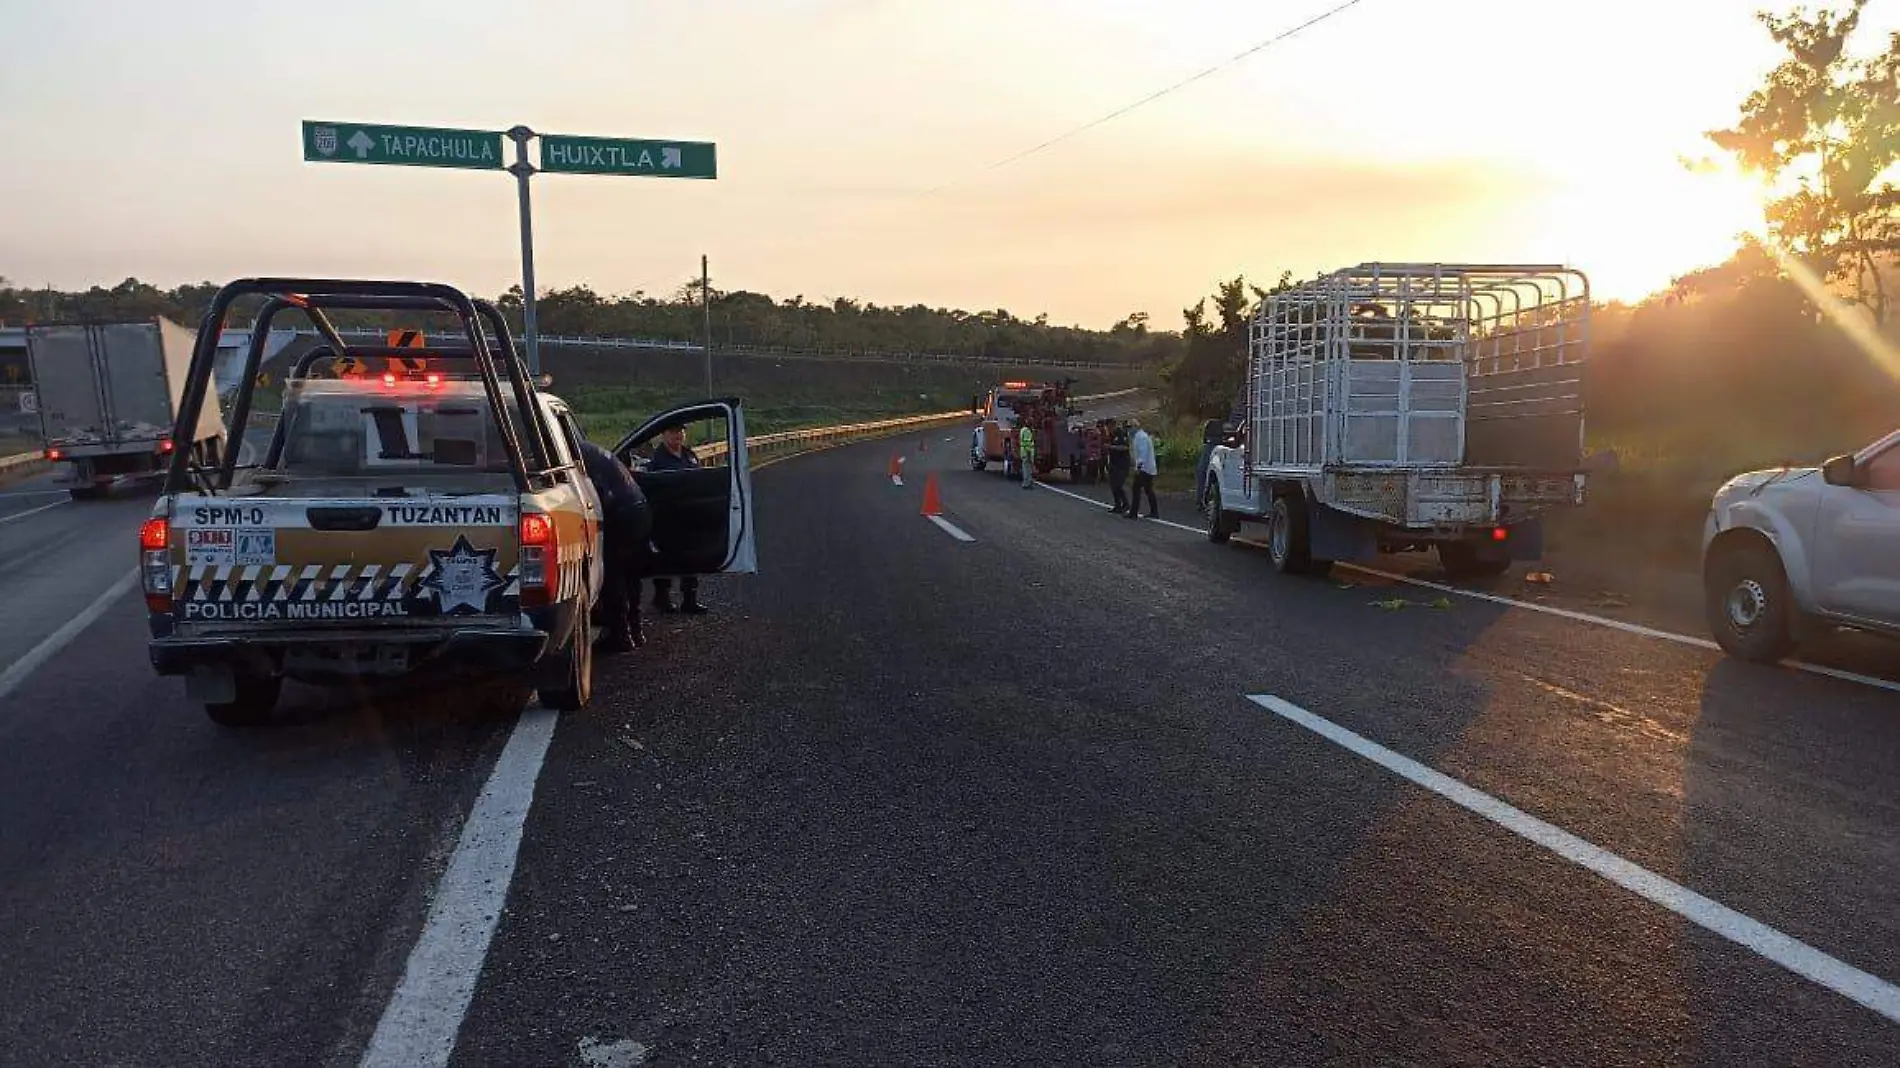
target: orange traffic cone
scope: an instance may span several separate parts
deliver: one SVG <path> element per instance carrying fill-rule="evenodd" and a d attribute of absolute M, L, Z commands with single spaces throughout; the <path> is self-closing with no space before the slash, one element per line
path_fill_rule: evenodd
<path fill-rule="evenodd" d="M 895 479 L 901 475 L 900 459 L 899 455 L 893 453 L 887 468 L 887 477 Z"/>
<path fill-rule="evenodd" d="M 920 514 L 924 516 L 942 515 L 942 510 L 936 474 L 932 472 L 927 478 Z"/>

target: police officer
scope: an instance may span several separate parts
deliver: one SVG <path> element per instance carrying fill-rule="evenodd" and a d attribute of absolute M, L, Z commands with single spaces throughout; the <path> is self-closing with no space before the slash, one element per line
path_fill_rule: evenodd
<path fill-rule="evenodd" d="M 648 554 L 653 515 L 645 495 L 626 466 L 606 450 L 591 441 L 581 441 L 580 450 L 587 474 L 602 502 L 602 585 L 594 616 L 601 630 L 594 649 L 603 654 L 623 653 L 646 643 L 638 609 L 638 577 L 642 562 Z"/>
<path fill-rule="evenodd" d="M 1110 419 L 1107 445 L 1108 461 L 1108 472 L 1114 501 L 1113 514 L 1121 514 L 1127 510 L 1128 502 L 1126 488 L 1131 466 L 1131 443 L 1126 429 L 1114 419 Z"/>
<path fill-rule="evenodd" d="M 652 473 L 680 470 L 696 469 L 701 466 L 695 452 L 685 443 L 684 428 L 676 426 L 662 431 L 661 447 L 655 450 L 645 468 Z M 683 612 L 691 614 L 704 614 L 709 610 L 698 598 L 699 580 L 698 575 L 687 575 L 680 578 L 683 600 L 677 608 L 673 604 L 671 593 L 673 579 L 669 577 L 657 577 L 653 579 L 653 607 L 661 613 Z"/>

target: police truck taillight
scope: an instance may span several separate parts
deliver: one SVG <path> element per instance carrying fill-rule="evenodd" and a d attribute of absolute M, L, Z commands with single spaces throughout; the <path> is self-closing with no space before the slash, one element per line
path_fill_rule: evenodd
<path fill-rule="evenodd" d="M 555 549 L 552 520 L 546 515 L 539 513 L 524 513 L 520 516 L 518 566 L 521 604 L 525 607 L 542 606 L 552 603 L 555 592 L 549 580 L 549 555 Z"/>
<path fill-rule="evenodd" d="M 155 517 L 145 521 L 140 531 L 140 570 L 143 588 L 148 608 L 152 612 L 167 613 L 172 610 L 172 575 L 169 551 L 169 528 L 167 518 Z"/>

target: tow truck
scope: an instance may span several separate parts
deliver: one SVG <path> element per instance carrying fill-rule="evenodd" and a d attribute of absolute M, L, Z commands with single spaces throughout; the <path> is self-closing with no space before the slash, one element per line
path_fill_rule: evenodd
<path fill-rule="evenodd" d="M 544 706 L 569 712 L 587 705 L 593 688 L 591 608 L 601 588 L 601 503 L 577 455 L 581 434 L 569 407 L 528 374 L 499 309 L 447 285 L 421 282 L 258 278 L 234 281 L 218 292 L 199 331 L 177 416 L 180 427 L 192 427 L 210 394 L 218 339 L 235 302 L 262 297 L 231 412 L 229 440 L 240 440 L 252 414 L 258 369 L 275 318 L 295 308 L 315 327 L 322 341 L 296 361 L 268 447 L 244 463 L 232 448 L 213 463 L 180 449 L 139 539 L 139 571 L 149 616 L 151 662 L 159 675 L 178 675 L 216 723 L 237 727 L 268 719 L 287 679 L 327 686 L 400 676 L 489 679 L 515 705 L 536 690 Z M 725 422 L 726 465 L 684 472 L 637 473 L 655 511 L 655 575 L 756 571 L 743 415 L 737 398 L 703 400 L 655 415 L 612 450 L 625 459 L 668 428 L 707 419 Z M 459 326 L 460 343 L 401 348 L 347 344 L 325 314 L 337 310 L 447 314 Z"/>
<path fill-rule="evenodd" d="M 1002 463 L 1004 476 L 1014 479 L 1020 475 L 1018 448 L 1021 427 L 1025 422 L 1033 429 L 1037 455 L 1032 459 L 1039 478 L 1059 467 L 1066 468 L 1072 481 L 1081 482 L 1090 464 L 1088 428 L 1077 420 L 1079 412 L 1068 394 L 1074 380 L 1061 382 L 1037 383 L 1010 380 L 992 389 L 980 413 L 981 421 L 972 436 L 970 460 L 972 470 L 984 471 L 990 463 Z"/>

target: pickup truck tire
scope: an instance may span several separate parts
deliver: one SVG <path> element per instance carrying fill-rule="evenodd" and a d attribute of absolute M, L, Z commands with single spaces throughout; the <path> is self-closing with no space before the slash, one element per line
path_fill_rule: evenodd
<path fill-rule="evenodd" d="M 227 727 L 241 727 L 258 725 L 269 718 L 281 696 L 282 680 L 280 676 L 238 672 L 234 677 L 235 691 L 234 699 L 229 702 L 206 702 L 204 706 L 208 717 L 216 724 Z"/>
<path fill-rule="evenodd" d="M 569 642 L 559 654 L 563 664 L 559 670 L 564 681 L 558 688 L 543 688 L 538 692 L 541 705 L 562 712 L 573 712 L 582 710 L 591 699 L 593 656 L 593 637 L 590 613 L 578 610 Z"/>
<path fill-rule="evenodd" d="M 1469 542 L 1447 541 L 1438 543 L 1437 550 L 1440 563 L 1447 576 L 1453 579 L 1493 578 L 1508 571 L 1512 561 L 1507 557 L 1489 558 L 1479 555 L 1476 546 Z"/>
<path fill-rule="evenodd" d="M 106 495 L 104 487 L 93 485 L 70 487 L 68 491 L 70 499 L 75 501 L 84 500 L 100 499 Z"/>
<path fill-rule="evenodd" d="M 1311 552 L 1310 525 L 1306 501 L 1301 497 L 1291 494 L 1283 494 L 1275 498 L 1269 530 L 1269 553 L 1275 569 L 1285 575 L 1323 575 L 1331 570 L 1333 561 L 1312 558 Z"/>
<path fill-rule="evenodd" d="M 1209 525 L 1207 532 L 1209 541 L 1215 544 L 1227 544 L 1239 525 L 1238 520 L 1225 511 L 1222 504 L 1218 486 L 1210 481 L 1203 513 L 1208 517 Z"/>
<path fill-rule="evenodd" d="M 1796 612 L 1781 562 L 1772 549 L 1755 541 L 1717 547 L 1705 571 L 1705 603 L 1707 619 L 1716 641 L 1726 653 L 1741 659 L 1761 663 L 1775 663 L 1795 650 L 1794 625 Z"/>

